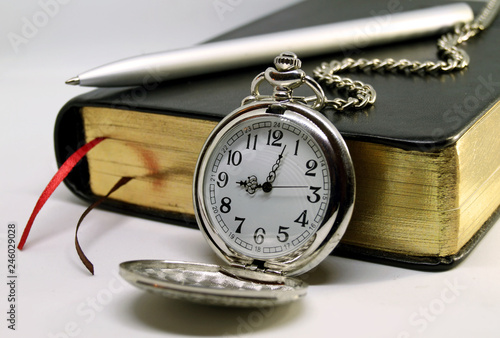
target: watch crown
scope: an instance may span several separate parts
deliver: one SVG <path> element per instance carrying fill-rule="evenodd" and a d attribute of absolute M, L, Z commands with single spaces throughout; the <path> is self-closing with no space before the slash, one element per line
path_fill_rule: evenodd
<path fill-rule="evenodd" d="M 284 71 L 295 70 L 301 68 L 301 62 L 298 58 L 296 54 L 291 52 L 285 52 L 283 53 L 282 53 L 274 59 L 274 64 L 277 70 L 280 71 Z"/>

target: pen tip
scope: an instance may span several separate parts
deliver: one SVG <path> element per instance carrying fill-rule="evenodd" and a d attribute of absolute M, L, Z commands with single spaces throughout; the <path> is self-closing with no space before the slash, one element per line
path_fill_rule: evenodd
<path fill-rule="evenodd" d="M 73 77 L 67 80 L 65 83 L 69 85 L 78 85 L 80 84 L 80 80 L 78 76 L 77 77 Z"/>

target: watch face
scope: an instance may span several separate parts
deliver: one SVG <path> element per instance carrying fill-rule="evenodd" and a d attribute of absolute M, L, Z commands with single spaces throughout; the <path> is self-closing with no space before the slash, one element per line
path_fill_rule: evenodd
<path fill-rule="evenodd" d="M 199 191 L 194 196 L 199 203 L 202 226 L 217 248 L 237 256 L 247 257 L 263 261 L 270 260 L 293 260 L 312 247 L 317 246 L 328 236 L 329 230 L 322 230 L 322 238 L 318 239 L 318 232 L 336 211 L 334 200 L 338 198 L 334 192 L 336 183 L 332 155 L 325 146 L 327 138 L 320 129 L 304 116 L 291 111 L 272 113 L 264 107 L 240 115 L 223 125 L 207 143 L 199 164 L 196 182 Z"/>

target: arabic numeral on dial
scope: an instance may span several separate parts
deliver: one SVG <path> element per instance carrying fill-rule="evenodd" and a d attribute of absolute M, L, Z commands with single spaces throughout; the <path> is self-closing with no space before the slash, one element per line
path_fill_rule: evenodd
<path fill-rule="evenodd" d="M 256 150 L 257 140 L 258 135 L 254 135 L 252 139 L 252 134 L 248 134 L 247 138 L 247 142 L 246 149 Z"/>
<path fill-rule="evenodd" d="M 304 210 L 296 220 L 293 221 L 301 225 L 301 227 L 305 227 L 310 222 L 307 219 L 307 210 Z"/>
<path fill-rule="evenodd" d="M 268 132 L 267 146 L 268 145 L 270 145 L 280 147 L 282 146 L 282 143 L 277 141 L 280 141 L 283 137 L 283 132 L 280 130 L 276 130 L 272 131 L 271 128 Z"/>
<path fill-rule="evenodd" d="M 220 188 L 224 188 L 227 185 L 229 178 L 228 174 L 225 172 L 220 172 L 218 176 L 217 186 Z"/>
<path fill-rule="evenodd" d="M 265 231 L 263 228 L 257 228 L 255 232 L 254 233 L 254 239 L 255 243 L 260 245 L 261 244 L 264 242 L 266 232 Z"/>
<path fill-rule="evenodd" d="M 229 213 L 231 210 L 231 199 L 228 197 L 223 197 L 221 201 L 220 212 L 225 213 Z"/>
<path fill-rule="evenodd" d="M 286 227 L 280 226 L 279 229 L 278 234 L 280 234 L 276 236 L 278 240 L 278 241 L 283 242 L 287 242 L 289 238 L 289 234 L 284 230 L 288 230 L 289 228 L 290 227 Z"/>
<path fill-rule="evenodd" d="M 317 192 L 322 188 L 320 187 L 316 187 L 310 186 L 309 188 L 312 192 L 312 196 L 308 195 L 307 198 L 307 200 L 311 203 L 317 203 L 320 199 L 321 198 L 319 194 Z"/>
<path fill-rule="evenodd" d="M 294 156 L 297 156 L 298 154 L 298 152 L 300 140 L 297 140 L 295 146 Z"/>
<path fill-rule="evenodd" d="M 238 222 L 240 222 L 236 230 L 235 229 L 235 233 L 241 233 L 241 229 L 243 224 L 246 219 L 244 218 L 239 217 L 235 217 L 235 221 Z"/>
<path fill-rule="evenodd" d="M 242 155 L 240 151 L 235 151 L 229 150 L 228 157 L 227 165 L 231 165 L 236 166 L 240 165 L 242 161 Z"/>
<path fill-rule="evenodd" d="M 316 161 L 312 159 L 308 161 L 307 160 L 306 167 L 308 169 L 305 174 L 306 176 L 310 176 L 315 177 L 316 175 L 316 173 L 312 172 L 317 168 L 318 164 L 317 161 Z"/>

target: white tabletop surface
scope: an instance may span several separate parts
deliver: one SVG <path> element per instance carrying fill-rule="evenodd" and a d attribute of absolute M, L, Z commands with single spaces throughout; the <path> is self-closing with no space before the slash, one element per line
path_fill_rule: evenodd
<path fill-rule="evenodd" d="M 96 275 L 91 277 L 80 262 L 73 244 L 75 225 L 86 204 L 71 194 L 65 186 L 60 186 L 38 216 L 25 249 L 16 252 L 15 331 L 9 329 L 10 289 L 8 274 L 7 230 L 10 223 L 16 223 L 18 240 L 39 195 L 57 169 L 53 149 L 53 127 L 57 112 L 67 100 L 90 89 L 67 86 L 63 81 L 78 73 L 108 62 L 134 55 L 193 45 L 285 6 L 285 1 L 207 0 L 136 1 L 4 0 L 0 3 L 0 124 L 1 131 L 0 222 L 0 337 L 170 337 L 174 336 L 339 337 L 498 337 L 500 333 L 500 224 L 495 225 L 469 257 L 454 270 L 438 273 L 421 272 L 330 256 L 314 271 L 302 277 L 310 284 L 308 294 L 303 300 L 288 306 L 264 309 L 234 309 L 195 305 L 151 295 L 126 284 L 118 275 L 118 263 L 138 259 L 164 259 L 211 263 L 218 262 L 199 231 L 94 209 L 85 221 L 79 239 L 96 267 Z"/>

